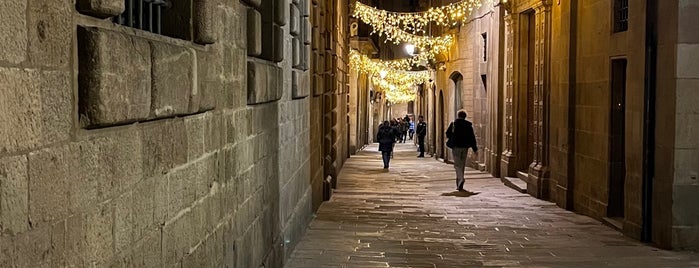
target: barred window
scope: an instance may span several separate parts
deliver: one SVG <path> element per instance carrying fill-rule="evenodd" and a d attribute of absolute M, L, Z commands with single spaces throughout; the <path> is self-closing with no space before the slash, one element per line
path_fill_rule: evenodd
<path fill-rule="evenodd" d="M 125 0 L 125 12 L 118 16 L 113 18 L 113 21 L 118 24 L 158 34 L 162 34 L 162 22 L 163 14 L 167 8 L 171 5 L 169 1 L 161 0 Z"/>
<path fill-rule="evenodd" d="M 628 0 L 614 0 L 614 32 L 620 32 L 628 30 L 628 20 L 629 16 L 628 5 Z"/>

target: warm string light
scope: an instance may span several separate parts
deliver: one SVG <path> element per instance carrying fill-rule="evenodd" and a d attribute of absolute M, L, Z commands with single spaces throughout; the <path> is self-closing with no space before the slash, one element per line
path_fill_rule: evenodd
<path fill-rule="evenodd" d="M 368 74 L 372 79 L 374 86 L 380 88 L 385 92 L 386 100 L 392 103 L 401 103 L 411 101 L 415 99 L 416 95 L 414 87 L 419 84 L 428 82 L 431 76 L 429 71 L 407 71 L 404 69 L 393 68 L 394 61 L 385 61 L 373 60 L 355 50 L 350 50 L 350 66 L 358 72 Z"/>
<path fill-rule="evenodd" d="M 361 20 L 372 27 L 372 34 L 377 34 L 386 37 L 386 42 L 390 41 L 395 44 L 405 42 L 413 45 L 423 52 L 414 56 L 417 58 L 401 66 L 402 68 L 406 65 L 416 66 L 423 62 L 435 60 L 438 55 L 447 52 L 455 41 L 453 36 L 448 34 L 441 36 L 428 36 L 416 35 L 416 33 L 425 33 L 425 28 L 432 23 L 439 26 L 452 27 L 469 18 L 474 9 L 480 7 L 482 1 L 489 1 L 487 0 L 464 0 L 444 6 L 431 8 L 423 12 L 404 13 L 392 12 L 382 10 L 357 2 L 354 11 L 353 16 Z"/>
<path fill-rule="evenodd" d="M 407 71 L 408 68 L 397 68 L 406 63 L 401 60 L 395 61 L 383 61 L 371 59 L 355 50 L 350 50 L 349 54 L 351 66 L 359 72 L 380 77 L 385 80 L 395 83 L 402 81 L 409 83 L 420 83 L 430 80 L 430 71 Z"/>
<path fill-rule="evenodd" d="M 406 13 L 400 12 L 393 12 L 382 10 L 357 2 L 354 11 L 354 16 L 361 19 L 372 26 L 376 25 L 382 28 L 390 28 L 403 29 L 412 33 L 425 33 L 425 28 L 431 23 L 438 26 L 453 27 L 468 18 L 475 9 L 481 6 L 481 0 L 461 0 L 461 1 L 438 7 L 430 7 L 427 11 Z"/>
<path fill-rule="evenodd" d="M 391 103 L 406 103 L 412 101 L 413 101 L 417 98 L 417 94 L 414 92 L 406 93 L 394 91 L 385 91 L 385 99 Z"/>
<path fill-rule="evenodd" d="M 432 58 L 437 55 L 445 52 L 454 44 L 454 37 L 448 34 L 446 35 L 436 37 L 426 36 L 421 36 L 409 33 L 402 29 L 396 27 L 390 26 L 385 27 L 379 22 L 371 20 L 365 20 L 365 17 L 358 17 L 364 22 L 372 26 L 373 29 L 372 34 L 376 34 L 386 37 L 386 42 L 390 41 L 395 44 L 399 44 L 403 42 L 412 44 L 421 51 L 425 52 Z"/>

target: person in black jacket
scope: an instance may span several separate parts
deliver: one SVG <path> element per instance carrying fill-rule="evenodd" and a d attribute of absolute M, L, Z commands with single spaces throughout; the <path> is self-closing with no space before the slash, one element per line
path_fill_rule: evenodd
<path fill-rule="evenodd" d="M 418 118 L 418 123 L 416 127 L 416 134 L 418 142 L 419 152 L 421 153 L 417 156 L 421 158 L 424 157 L 424 150 L 425 152 L 424 144 L 424 140 L 426 135 L 427 129 L 427 125 L 424 121 L 424 118 L 421 114 Z"/>
<path fill-rule="evenodd" d="M 377 136 L 377 140 L 379 143 L 379 151 L 381 151 L 384 165 L 384 169 L 388 169 L 394 144 L 398 135 L 397 130 L 390 125 L 389 121 L 385 121 L 379 128 Z"/>
<path fill-rule="evenodd" d="M 454 158 L 454 165 L 456 172 L 456 178 L 457 190 L 461 191 L 465 191 L 463 187 L 465 181 L 464 176 L 465 167 L 468 154 L 468 148 L 471 148 L 477 156 L 478 148 L 476 143 L 475 134 L 472 125 L 472 123 L 466 120 L 467 114 L 466 112 L 462 110 L 457 113 L 458 119 L 451 123 L 446 131 L 446 135 L 450 142 Z"/>

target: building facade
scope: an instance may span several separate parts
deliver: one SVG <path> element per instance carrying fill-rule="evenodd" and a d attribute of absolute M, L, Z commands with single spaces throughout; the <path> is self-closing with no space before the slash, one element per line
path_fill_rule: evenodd
<path fill-rule="evenodd" d="M 238 1 L 188 0 L 184 1 L 100 0 L 57 1 L 22 0 L 0 2 L 0 163 L 0 267 L 78 266 L 195 267 L 280 267 L 304 231 L 315 209 L 331 195 L 338 173 L 349 153 L 347 91 L 348 4 L 346 0 Z"/>
<path fill-rule="evenodd" d="M 481 154 L 470 160 L 472 167 L 487 171 L 512 186 L 539 198 L 549 200 L 563 207 L 608 223 L 629 236 L 667 248 L 696 249 L 699 244 L 699 211 L 687 204 L 696 203 L 698 190 L 696 153 L 696 111 L 686 104 L 697 97 L 692 87 L 695 68 L 692 64 L 697 32 L 687 20 L 699 9 L 690 1 L 590 1 L 510 0 L 483 6 L 457 28 L 444 30 L 458 37 L 457 45 L 436 66 L 435 85 L 427 85 L 427 101 L 427 116 L 433 136 L 428 137 L 434 157 L 448 161 L 451 153 L 445 145 L 444 131 L 459 109 L 465 109 L 474 125 Z"/>
<path fill-rule="evenodd" d="M 696 249 L 699 245 L 699 211 L 691 205 L 698 201 L 697 160 L 698 114 L 691 104 L 699 96 L 694 89 L 697 29 L 689 22 L 699 9 L 693 1 L 623 0 L 606 1 L 600 0 L 505 0 L 485 2 L 456 28 L 431 30 L 432 35 L 453 34 L 458 40 L 450 51 L 435 61 L 433 81 L 417 87 L 418 97 L 411 105 L 414 113 L 424 115 L 428 124 L 427 150 L 437 159 L 450 163 L 451 153 L 445 144 L 444 132 L 458 110 L 464 109 L 473 123 L 479 145 L 479 154 L 468 159 L 470 166 L 490 173 L 516 189 L 606 223 L 631 237 L 673 249 Z M 414 11 L 448 3 L 440 1 L 417 1 L 414 9 L 394 11 Z M 374 111 L 375 116 L 389 118 L 391 108 L 382 103 Z M 397 55 L 396 50 L 379 46 L 379 55 Z"/>

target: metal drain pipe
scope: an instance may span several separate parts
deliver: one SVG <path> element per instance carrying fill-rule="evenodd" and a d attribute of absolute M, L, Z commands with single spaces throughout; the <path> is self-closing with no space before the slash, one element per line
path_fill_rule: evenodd
<path fill-rule="evenodd" d="M 643 142 L 642 203 L 642 217 L 641 240 L 645 242 L 652 242 L 653 190 L 653 183 L 655 175 L 655 140 L 656 100 L 656 87 L 658 32 L 657 21 L 658 11 L 658 0 L 646 0 L 646 38 L 645 53 L 646 57 L 645 64 L 644 95 L 644 119 Z"/>

